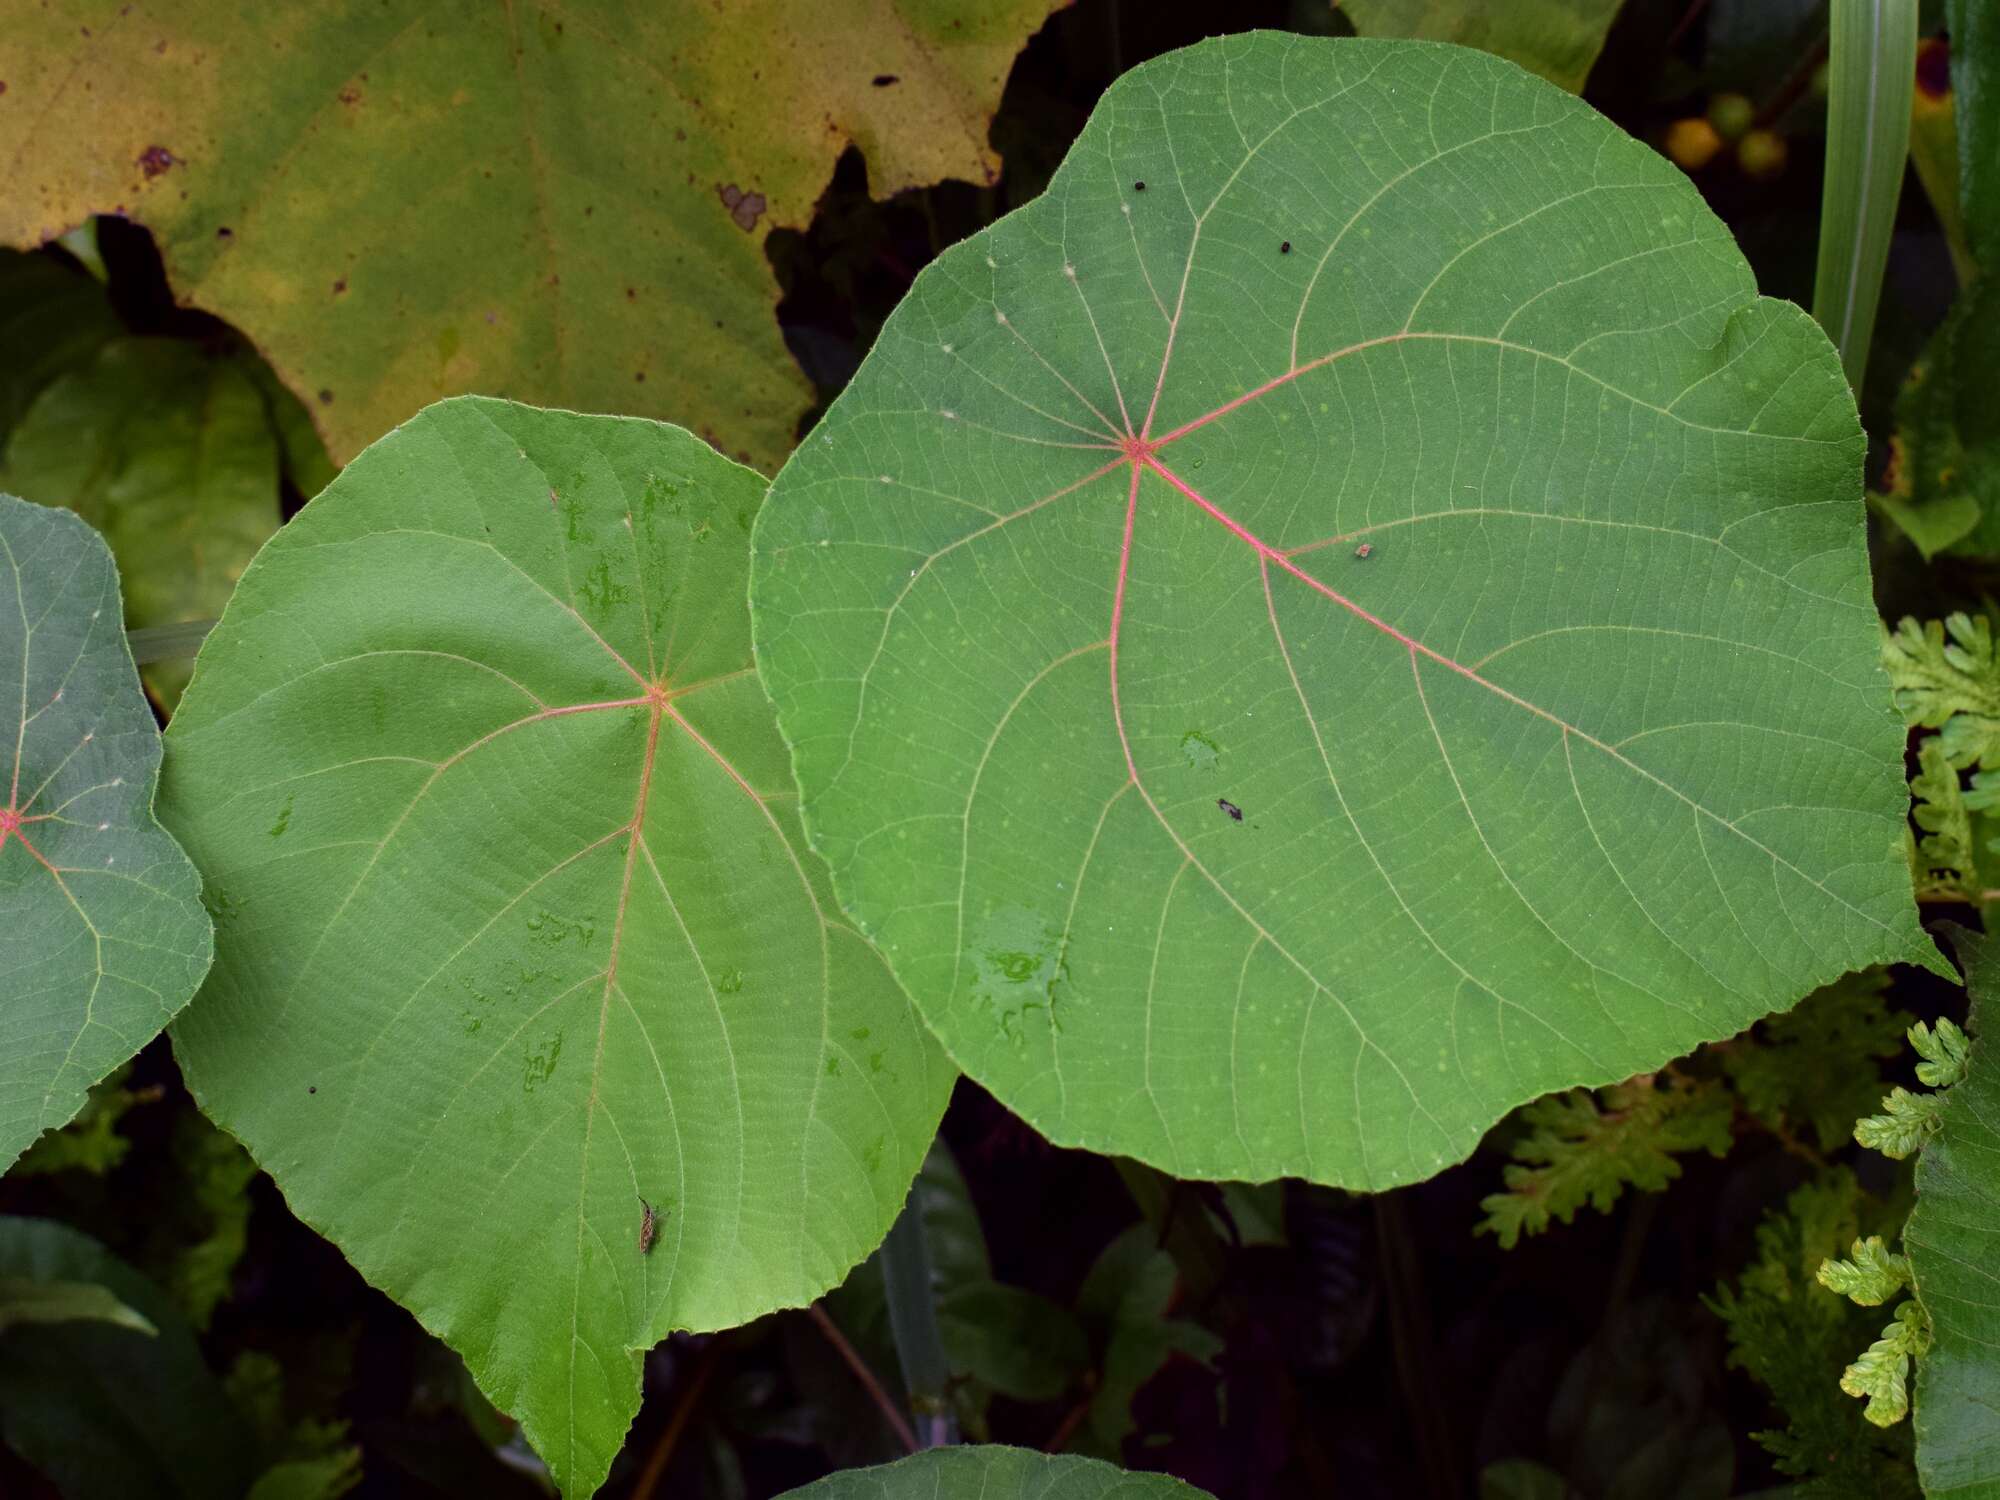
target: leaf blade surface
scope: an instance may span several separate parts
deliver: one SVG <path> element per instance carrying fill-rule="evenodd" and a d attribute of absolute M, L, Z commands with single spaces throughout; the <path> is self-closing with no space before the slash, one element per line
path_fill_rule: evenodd
<path fill-rule="evenodd" d="M 75 515 L 0 494 L 0 727 L 8 779 L 0 816 L 0 1089 L 0 1164 L 10 1164 L 45 1130 L 68 1122 L 84 1104 L 88 1089 L 152 1038 L 188 1001 L 209 965 L 212 931 L 199 903 L 200 878 L 152 812 L 161 741 L 125 643 L 116 570 L 105 543 Z"/>
<path fill-rule="evenodd" d="M 483 1389 L 519 1418 L 567 1491 L 588 1494 L 602 1479 L 638 1403 L 638 1354 L 674 1328 L 720 1328 L 818 1295 L 880 1239 L 930 1139 L 952 1075 L 884 968 L 836 912 L 793 821 L 781 743 L 749 665 L 744 540 L 763 482 L 676 428 L 463 398 L 435 406 L 359 458 L 259 555 L 207 643 L 171 734 L 166 806 L 203 861 L 224 933 L 223 962 L 174 1042 L 196 1097 L 272 1171 L 296 1211 L 464 1355 Z"/>
<path fill-rule="evenodd" d="M 1917 926 L 1901 864 L 1897 735 L 1877 673 L 1859 494 L 1860 431 L 1835 358 L 1799 308 L 1758 299 L 1747 265 L 1677 171 L 1574 100 L 1499 61 L 1451 47 L 1252 36 L 1204 43 L 1138 68 L 1110 90 L 1045 197 L 940 258 L 887 325 L 864 370 L 776 482 L 756 533 L 752 601 L 760 664 L 794 753 L 809 827 L 848 910 L 881 946 L 959 1064 L 1055 1140 L 1139 1156 L 1177 1174 L 1389 1186 L 1456 1160 L 1505 1108 L 1553 1088 L 1630 1077 L 1871 960 L 1938 961 Z"/>

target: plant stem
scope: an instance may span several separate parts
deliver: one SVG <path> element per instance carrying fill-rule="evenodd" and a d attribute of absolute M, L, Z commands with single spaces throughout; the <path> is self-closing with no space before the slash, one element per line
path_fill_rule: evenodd
<path fill-rule="evenodd" d="M 143 665 L 165 660 L 194 656 L 208 634 L 218 622 L 214 618 L 159 626 L 128 630 L 127 639 L 136 664 Z"/>
<path fill-rule="evenodd" d="M 1917 40 L 1917 0 L 1832 0 L 1830 15 L 1830 75 L 1827 154 L 1813 314 L 1839 349 L 1850 386 L 1858 393 L 1862 384 L 1909 144 Z"/>
<path fill-rule="evenodd" d="M 890 1323 L 912 1411 L 917 1421 L 918 1447 L 944 1446 L 958 1441 L 957 1425 L 948 1397 L 949 1370 L 936 1317 L 930 1257 L 922 1210 L 923 1183 L 918 1179 L 879 1251 Z"/>
<path fill-rule="evenodd" d="M 1462 1493 L 1457 1477 L 1453 1437 L 1432 1371 L 1434 1342 L 1418 1257 L 1397 1191 L 1374 1195 L 1373 1200 L 1381 1262 L 1387 1286 L 1393 1356 L 1403 1402 L 1430 1493 L 1437 1500 L 1454 1500 Z"/>
<path fill-rule="evenodd" d="M 904 1415 L 882 1386 L 866 1363 L 855 1350 L 820 1304 L 814 1302 L 806 1309 L 818 1328 L 863 1386 L 907 1451 L 916 1452 L 918 1447 L 917 1439 Z"/>
<path fill-rule="evenodd" d="M 667 1426 L 651 1450 L 646 1464 L 631 1492 L 631 1500 L 650 1500 L 671 1459 L 712 1374 L 720 1347 L 719 1341 L 711 1340 L 700 1356 L 693 1375 L 677 1403 Z"/>

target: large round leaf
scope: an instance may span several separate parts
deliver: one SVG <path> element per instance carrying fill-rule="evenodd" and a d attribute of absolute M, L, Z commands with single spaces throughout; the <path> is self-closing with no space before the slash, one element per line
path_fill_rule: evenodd
<path fill-rule="evenodd" d="M 720 1328 L 820 1294 L 874 1246 L 895 1214 L 935 1127 L 952 1074 L 878 958 L 838 916 L 798 829 L 782 743 L 750 665 L 745 587 L 748 529 L 764 483 L 677 428 L 464 399 L 438 405 L 369 449 L 257 557 L 208 642 L 171 730 L 162 808 L 205 870 L 221 960 L 173 1039 L 194 1094 L 271 1172 L 297 1212 L 462 1353 L 483 1389 L 518 1418 L 567 1491 L 588 1494 L 602 1479 L 639 1399 L 638 1353 L 675 1328 Z"/>
<path fill-rule="evenodd" d="M 193 994 L 210 962 L 211 927 L 199 904 L 200 877 L 151 813 L 161 742 L 126 646 L 116 571 L 105 543 L 75 515 L 0 494 L 0 745 L 0 970 L 0 1171 L 13 1162 L 43 1130 L 67 1123 L 83 1105 L 89 1088 L 153 1037 Z"/>
<path fill-rule="evenodd" d="M 7 41 L 0 133 L 9 191 L 0 195 L 0 240 L 33 246 L 100 212 L 137 219 L 156 235 L 176 294 L 241 326 L 307 403 L 335 458 L 343 460 L 429 400 L 465 391 L 676 418 L 753 461 L 774 464 L 788 451 L 810 391 L 782 342 L 764 240 L 774 226 L 805 227 L 843 149 L 860 147 L 879 194 L 957 176 L 992 182 L 999 168 L 986 134 L 1012 59 L 1060 0 L 743 0 L 635 5 L 605 0 L 496 4 L 489 0 L 320 0 L 300 6 L 217 0 L 0 0 L 0 33 Z"/>
<path fill-rule="evenodd" d="M 1169 1476 L 1128 1472 L 1102 1461 L 1074 1456 L 1053 1456 L 998 1444 L 932 1449 L 885 1465 L 841 1472 L 787 1493 L 781 1500 L 941 1500 L 945 1497 L 978 1497 L 982 1500 L 1204 1500 L 1206 1493 Z"/>
<path fill-rule="evenodd" d="M 1506 1107 L 1554 1088 L 1631 1076 L 1872 960 L 1938 961 L 1915 921 L 1902 854 L 1901 737 L 1877 671 L 1860 502 L 1861 432 L 1833 350 L 1799 308 L 1761 299 L 1725 231 L 1672 166 L 1565 94 L 1500 60 L 1441 45 L 1248 36 L 1204 43 L 1140 67 L 1109 90 L 1045 197 L 944 255 L 920 277 L 856 379 L 777 481 L 754 540 L 753 607 L 761 667 L 794 752 L 809 828 L 848 910 L 879 944 L 959 1064 L 1055 1140 L 1135 1155 L 1186 1176 L 1309 1178 L 1372 1188 L 1422 1177 L 1462 1154 Z"/>

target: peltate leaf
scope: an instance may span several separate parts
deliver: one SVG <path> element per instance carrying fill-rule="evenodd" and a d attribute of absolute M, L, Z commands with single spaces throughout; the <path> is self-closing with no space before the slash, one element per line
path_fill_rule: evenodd
<path fill-rule="evenodd" d="M 1889 958 L 1941 964 L 1916 922 L 1904 856 L 1901 741 L 1875 661 L 1854 408 L 1832 349 L 1799 308 L 1758 298 L 1748 267 L 1679 172 L 1573 99 L 1501 60 L 1446 46 L 1260 35 L 1213 40 L 1143 65 L 1109 90 L 1044 197 L 948 252 L 921 275 L 851 385 L 778 479 L 757 526 L 752 595 L 759 656 L 835 886 L 963 1067 L 1055 1141 L 1136 1156 L 1182 1176 L 1307 1178 L 1379 1189 L 1458 1159 L 1507 1107 L 1556 1088 L 1630 1078 L 1855 968 Z"/>
<path fill-rule="evenodd" d="M 1129 1472 L 1102 1461 L 1074 1456 L 1055 1456 L 999 1445 L 970 1445 L 927 1450 L 886 1465 L 841 1472 L 786 1493 L 780 1500 L 938 1500 L 942 1497 L 978 1496 L 980 1500 L 1200 1500 L 1206 1493 L 1169 1476 Z"/>
<path fill-rule="evenodd" d="M 171 730 L 164 806 L 202 865 L 225 938 L 221 961 L 174 1043 L 202 1108 L 247 1145 L 300 1215 L 463 1355 L 483 1390 L 518 1419 L 567 1492 L 588 1495 L 602 1480 L 639 1400 L 639 1354 L 672 1329 L 725 1327 L 820 1294 L 882 1238 L 933 1133 L 952 1074 L 878 958 L 838 917 L 796 825 L 783 747 L 750 665 L 745 581 L 748 527 L 764 483 L 679 429 L 463 398 L 435 406 L 365 452 L 258 555 L 208 642 Z"/>
<path fill-rule="evenodd" d="M 1919 1364 L 1915 1406 L 1918 1469 L 1931 1500 L 1992 1500 L 2000 1495 L 2000 1276 L 2000 1066 L 1995 1066 L 1992 1040 L 1995 990 L 2000 984 L 2000 959 L 1990 939 L 1961 930 L 1951 933 L 1952 945 L 1964 966 L 1974 1003 L 1970 1052 L 1961 1052 L 1962 1075 L 1943 1097 L 1940 1128 L 1923 1146 L 1916 1170 L 1917 1201 L 1903 1234 L 1916 1296 L 1928 1316 L 1932 1342 Z"/>
<path fill-rule="evenodd" d="M 212 937 L 195 868 L 152 816 L 161 741 L 125 643 L 116 570 L 104 542 L 74 515 L 0 494 L 0 745 L 6 799 L 0 808 L 0 1170 L 11 1164 L 43 1130 L 68 1122 L 84 1104 L 89 1088 L 143 1046 L 189 1000 L 209 965 Z"/>
<path fill-rule="evenodd" d="M 0 158 L 18 164 L 0 206 L 0 241 L 32 247 L 101 211 L 135 219 L 154 232 L 177 296 L 241 327 L 306 401 L 338 462 L 434 398 L 474 390 L 574 407 L 674 417 L 751 460 L 776 464 L 811 394 L 779 335 L 764 239 L 774 225 L 804 228 L 842 150 L 859 146 L 878 194 L 957 176 L 992 182 L 999 166 L 985 139 L 1011 61 L 1060 0 L 787 0 L 636 8 L 609 0 L 504 7 L 477 0 L 337 0 L 305 6 L 246 5 L 237 0 L 0 0 L 0 31 L 9 41 Z"/>

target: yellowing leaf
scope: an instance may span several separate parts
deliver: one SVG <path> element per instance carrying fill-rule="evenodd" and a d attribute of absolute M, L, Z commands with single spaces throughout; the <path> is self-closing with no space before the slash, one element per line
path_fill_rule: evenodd
<path fill-rule="evenodd" d="M 859 145 L 878 194 L 952 177 L 991 180 L 998 168 L 986 131 L 1014 54 L 1060 0 L 764 0 L 726 5 L 377 0 L 251 6 L 224 0 L 0 0 L 8 90 L 0 119 L 0 158 L 15 164 L 0 204 L 0 241 L 37 245 L 98 212 L 125 214 L 154 231 L 177 295 L 241 327 L 308 403 L 337 461 L 438 397 L 473 390 L 583 409 L 668 416 L 759 464 L 786 453 L 810 392 L 779 337 L 763 240 L 774 225 L 804 226 L 841 150 Z"/>

